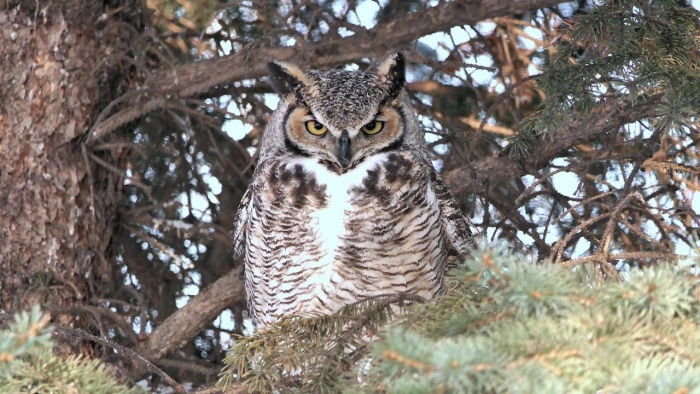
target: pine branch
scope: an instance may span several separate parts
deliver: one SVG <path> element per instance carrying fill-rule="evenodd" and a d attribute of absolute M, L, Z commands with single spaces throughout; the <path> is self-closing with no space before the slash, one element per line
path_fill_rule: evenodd
<path fill-rule="evenodd" d="M 0 331 L 0 393 L 59 393 L 132 394 L 143 393 L 138 387 L 128 388 L 116 382 L 100 361 L 71 356 L 65 358 L 54 355 L 52 349 L 51 332 L 58 327 L 48 325 L 49 315 L 43 315 L 38 306 L 34 306 L 30 313 L 23 312 L 16 315 L 13 321 L 8 323 L 8 329 Z"/>
<path fill-rule="evenodd" d="M 599 287 L 594 276 L 582 267 L 574 272 L 559 265 L 545 264 L 535 265 L 501 247 L 487 248 L 475 253 L 462 270 L 453 272 L 451 290 L 448 295 L 415 307 L 405 320 L 385 331 L 374 345 L 374 364 L 366 380 L 352 387 L 353 392 L 425 393 L 440 392 L 562 392 L 651 393 L 694 392 L 700 389 L 700 332 L 698 315 L 700 300 L 696 274 L 674 263 L 630 273 L 626 282 L 605 281 Z"/>
<path fill-rule="evenodd" d="M 266 329 L 257 331 L 250 336 L 238 338 L 225 360 L 226 367 L 222 371 L 219 386 L 227 389 L 234 381 L 241 381 L 250 392 L 268 392 L 283 391 L 295 387 L 304 392 L 337 392 L 344 380 L 355 380 L 360 372 L 355 368 L 366 356 L 370 338 L 394 316 L 395 308 L 404 309 L 408 302 L 424 302 L 421 297 L 411 294 L 397 294 L 374 297 L 346 306 L 333 315 L 317 316 L 300 316 L 286 317 Z"/>
<path fill-rule="evenodd" d="M 88 333 L 83 330 L 57 325 L 52 325 L 56 332 L 69 337 L 83 339 L 104 345 L 118 351 L 120 356 L 127 359 L 133 363 L 145 367 L 148 371 L 157 375 L 163 379 L 169 386 L 173 388 L 176 393 L 186 393 L 187 391 L 182 384 L 179 383 L 152 363 L 136 352 L 130 349 L 108 340 Z"/>

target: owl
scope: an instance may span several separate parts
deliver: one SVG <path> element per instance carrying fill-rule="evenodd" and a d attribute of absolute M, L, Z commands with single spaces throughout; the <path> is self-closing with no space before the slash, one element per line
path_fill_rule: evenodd
<path fill-rule="evenodd" d="M 410 292 L 428 300 L 444 292 L 443 278 L 449 258 L 464 258 L 473 244 L 468 222 L 459 209 L 450 191 L 432 165 L 420 123 L 413 113 L 405 87 L 404 57 L 399 53 L 387 57 L 370 71 L 322 70 L 304 71 L 291 63 L 273 62 L 268 65 L 270 82 L 281 99 L 265 130 L 259 146 L 259 160 L 252 181 L 241 202 L 234 230 L 235 254 L 244 260 L 244 273 L 248 310 L 257 329 L 265 327 L 286 315 L 330 314 L 351 303 L 375 296 Z"/>

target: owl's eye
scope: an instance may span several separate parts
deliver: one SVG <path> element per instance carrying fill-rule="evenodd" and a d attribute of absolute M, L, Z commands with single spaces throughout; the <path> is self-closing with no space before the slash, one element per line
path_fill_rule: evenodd
<path fill-rule="evenodd" d="M 328 128 L 324 125 L 315 120 L 312 120 L 305 123 L 307 131 L 312 134 L 317 136 L 321 136 L 325 134 L 328 130 Z"/>
<path fill-rule="evenodd" d="M 380 121 L 373 121 L 369 123 L 362 127 L 362 130 L 365 134 L 372 135 L 379 133 L 383 128 L 384 126 L 384 122 Z"/>

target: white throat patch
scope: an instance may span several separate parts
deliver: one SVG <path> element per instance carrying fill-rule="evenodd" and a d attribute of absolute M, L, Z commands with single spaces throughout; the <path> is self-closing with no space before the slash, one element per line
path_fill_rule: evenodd
<path fill-rule="evenodd" d="M 339 174 L 330 170 L 326 166 L 311 158 L 299 158 L 292 160 L 289 164 L 301 164 L 306 172 L 314 174 L 318 185 L 325 185 L 328 205 L 324 208 L 311 213 L 312 221 L 311 225 L 314 230 L 319 245 L 323 245 L 326 253 L 324 257 L 320 259 L 314 264 L 314 268 L 320 269 L 321 275 L 316 277 L 318 283 L 329 283 L 334 272 L 334 262 L 336 253 L 341 241 L 341 237 L 346 231 L 345 221 L 346 209 L 352 205 L 348 202 L 351 197 L 350 190 L 362 185 L 363 180 L 367 177 L 368 171 L 376 169 L 388 159 L 388 153 L 379 153 L 368 158 L 345 173 Z"/>

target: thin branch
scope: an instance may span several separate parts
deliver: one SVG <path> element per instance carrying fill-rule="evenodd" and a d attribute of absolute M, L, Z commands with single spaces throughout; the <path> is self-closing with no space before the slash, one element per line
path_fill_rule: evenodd
<path fill-rule="evenodd" d="M 529 174 L 536 175 L 538 171 L 547 166 L 553 158 L 558 157 L 562 151 L 587 141 L 605 132 L 618 129 L 626 124 L 636 122 L 654 116 L 656 109 L 662 98 L 662 94 L 656 94 L 646 99 L 637 98 L 635 105 L 628 101 L 621 103 L 610 103 L 602 105 L 600 110 L 579 115 L 555 131 L 555 137 L 552 141 L 542 142 L 537 155 L 533 155 L 521 161 L 516 159 L 503 156 L 491 156 L 472 162 L 461 168 L 456 168 L 445 173 L 444 177 L 457 195 L 481 194 L 488 195 L 493 185 L 511 181 L 515 178 Z"/>
<path fill-rule="evenodd" d="M 689 257 L 688 256 L 671 253 L 660 252 L 642 251 L 637 252 L 627 252 L 612 254 L 608 258 L 611 260 L 636 259 L 634 260 L 648 259 L 652 259 L 669 261 L 673 261 L 685 258 Z M 563 263 L 562 264 L 568 267 L 574 267 L 582 264 L 599 260 L 600 256 L 596 254 L 570 260 Z"/>
<path fill-rule="evenodd" d="M 128 356 L 129 360 L 136 362 L 146 367 L 147 370 L 158 375 L 169 385 L 174 388 L 177 393 L 187 393 L 187 390 L 180 384 L 171 377 L 141 355 L 133 350 L 120 345 L 111 341 L 86 332 L 81 329 L 76 329 L 56 324 L 50 326 L 58 333 L 71 338 L 76 338 L 85 339 L 99 343 L 112 348 L 116 350 L 124 356 Z"/>
<path fill-rule="evenodd" d="M 273 59 L 295 62 L 303 66 L 330 67 L 371 57 L 380 57 L 426 35 L 463 25 L 472 24 L 491 18 L 523 13 L 536 9 L 554 6 L 562 0 L 514 0 L 507 2 L 496 0 L 458 0 L 404 15 L 400 18 L 381 23 L 369 30 L 358 30 L 355 35 L 348 37 L 330 36 L 312 45 L 306 43 L 303 51 L 293 47 L 273 47 L 262 45 L 249 45 L 232 55 L 165 69 L 158 72 L 145 89 L 150 90 L 155 88 L 175 98 L 182 98 L 198 94 L 218 85 L 246 79 L 258 78 L 266 75 L 265 63 Z M 142 105 L 128 106 L 106 119 L 94 125 L 88 136 L 88 144 L 96 142 L 121 126 L 150 112 L 167 106 L 169 101 L 162 97 L 157 97 Z M 381 41 L 374 38 L 381 37 Z"/>

